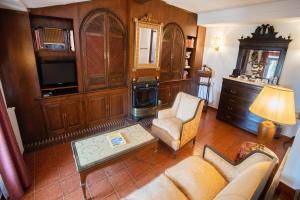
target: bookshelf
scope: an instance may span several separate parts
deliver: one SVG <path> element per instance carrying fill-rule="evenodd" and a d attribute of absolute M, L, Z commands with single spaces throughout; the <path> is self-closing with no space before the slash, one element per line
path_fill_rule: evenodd
<path fill-rule="evenodd" d="M 186 46 L 185 57 L 184 74 L 184 79 L 188 79 L 192 77 L 192 69 L 194 58 L 195 51 L 195 47 L 196 37 L 191 36 L 187 36 L 186 43 L 185 48 Z"/>
<path fill-rule="evenodd" d="M 73 93 L 77 93 L 78 91 L 77 71 L 75 50 L 74 35 L 73 20 L 71 19 L 53 17 L 45 16 L 34 15 L 30 15 L 30 21 L 34 48 L 36 61 L 38 69 L 37 68 L 40 82 L 41 94 L 43 97 Z M 63 66 L 68 64 L 67 61 L 74 64 L 74 68 L 76 75 L 72 78 L 76 79 L 74 82 L 66 84 L 59 82 L 57 84 L 53 84 L 45 85 L 44 81 L 43 72 L 43 66 L 48 63 L 59 63 L 60 68 L 54 65 L 53 69 L 54 71 L 54 66 L 57 74 L 58 76 L 66 70 L 66 66 Z M 48 71 L 52 69 L 48 66 Z M 55 74 L 51 76 L 55 77 Z"/>

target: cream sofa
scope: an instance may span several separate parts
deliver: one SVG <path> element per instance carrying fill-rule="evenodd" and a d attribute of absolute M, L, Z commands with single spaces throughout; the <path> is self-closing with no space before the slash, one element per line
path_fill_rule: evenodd
<path fill-rule="evenodd" d="M 149 183 L 137 190 L 127 196 L 124 200 L 212 200 L 247 200 L 258 199 L 261 195 L 264 188 L 274 168 L 277 163 L 277 159 L 263 152 L 257 151 L 253 152 L 243 160 L 237 163 L 233 163 L 222 156 L 209 146 L 205 146 L 203 155 L 203 159 L 199 156 L 191 156 L 180 162 L 174 166 L 168 169 L 162 174 Z"/>
<path fill-rule="evenodd" d="M 153 120 L 151 130 L 152 134 L 160 139 L 174 150 L 174 156 L 177 150 L 190 141 L 193 140 L 195 141 L 195 138 L 198 132 L 199 125 L 201 118 L 204 102 L 204 100 L 201 101 L 200 99 L 191 95 L 181 92 L 180 91 L 177 95 L 172 107 L 171 108 L 162 110 L 157 113 L 157 118 Z"/>

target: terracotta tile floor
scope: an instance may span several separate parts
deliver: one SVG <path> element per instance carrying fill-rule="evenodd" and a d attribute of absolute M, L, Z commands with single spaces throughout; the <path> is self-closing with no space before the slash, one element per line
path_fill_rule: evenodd
<path fill-rule="evenodd" d="M 159 145 L 159 150 L 154 158 L 152 152 L 143 152 L 125 161 L 116 164 L 95 172 L 88 177 L 88 189 L 89 197 L 96 200 L 101 199 L 112 200 L 121 198 L 152 180 L 167 168 L 175 164 L 190 155 L 195 154 L 200 155 L 205 144 L 211 145 L 226 155 L 231 159 L 234 159 L 242 142 L 247 141 L 257 141 L 256 136 L 243 131 L 223 122 L 216 120 L 216 111 L 211 109 L 203 115 L 195 147 L 190 143 L 183 148 L 177 155 L 177 158 L 173 160 L 171 152 L 167 147 L 162 144 Z M 79 177 L 76 171 L 70 146 L 70 143 L 55 146 L 24 155 L 33 178 L 33 185 L 28 190 L 23 199 L 30 200 L 32 199 L 36 200 L 69 199 L 71 200 L 82 199 L 82 192 L 79 183 Z M 273 141 L 269 146 L 281 159 L 285 152 L 283 142 L 287 140 L 283 136 L 281 139 Z"/>

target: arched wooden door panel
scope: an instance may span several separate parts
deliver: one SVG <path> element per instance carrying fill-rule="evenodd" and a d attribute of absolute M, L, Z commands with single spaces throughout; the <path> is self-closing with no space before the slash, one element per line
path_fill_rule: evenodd
<path fill-rule="evenodd" d="M 108 85 L 111 86 L 117 86 L 126 85 L 127 76 L 126 59 L 126 34 L 124 30 L 123 26 L 121 23 L 115 16 L 109 15 L 108 18 L 108 38 L 109 36 L 108 43 L 109 50 L 108 53 L 109 53 L 108 60 L 109 66 Z"/>
<path fill-rule="evenodd" d="M 164 81 L 173 80 L 177 80 L 181 78 L 182 76 L 183 69 L 184 63 L 184 51 L 185 41 L 183 32 L 179 25 L 175 23 L 168 23 L 164 28 L 162 45 L 161 52 L 160 75 L 161 80 Z"/>
<path fill-rule="evenodd" d="M 127 76 L 126 71 L 126 31 L 121 21 L 112 13 L 108 11 L 96 10 L 89 13 L 82 23 L 81 30 L 81 49 L 83 70 L 85 89 L 86 91 L 109 87 L 125 85 Z"/>

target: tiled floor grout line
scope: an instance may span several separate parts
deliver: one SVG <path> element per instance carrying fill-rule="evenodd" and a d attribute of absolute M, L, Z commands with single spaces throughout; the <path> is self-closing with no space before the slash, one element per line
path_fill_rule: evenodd
<path fill-rule="evenodd" d="M 109 177 L 109 175 L 104 169 L 104 172 L 108 181 L 112 187 L 114 192 L 110 194 L 103 198 L 104 199 L 110 195 L 114 193 L 117 195 L 118 199 L 120 199 L 121 198 L 117 191 L 116 186 L 115 188 L 114 183 L 113 185 Z"/>
<path fill-rule="evenodd" d="M 90 186 L 86 181 L 86 192 L 87 190 L 91 200 L 92 199 L 93 199 L 91 190 Z M 92 186 L 92 185 L 91 184 L 91 186 Z M 80 189 L 81 189 L 81 188 L 80 187 Z"/>
<path fill-rule="evenodd" d="M 127 165 L 127 164 L 124 163 L 125 167 L 125 169 L 131 178 L 134 182 L 135 185 L 138 189 L 137 181 L 133 175 L 131 173 Z"/>
<path fill-rule="evenodd" d="M 35 168 L 37 168 L 36 164 L 37 166 L 36 152 L 35 151 L 33 157 L 34 155 L 34 160 L 33 173 L 33 199 L 35 200 L 35 195 L 36 191 L 34 190 L 36 190 L 35 186 L 36 188 L 36 175 L 37 169 Z"/>

